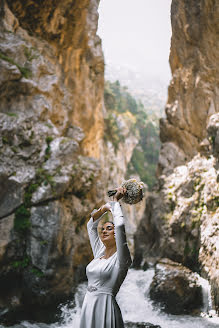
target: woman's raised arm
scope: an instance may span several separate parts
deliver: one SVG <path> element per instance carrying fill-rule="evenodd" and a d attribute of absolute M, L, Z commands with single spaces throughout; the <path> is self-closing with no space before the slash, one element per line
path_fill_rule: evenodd
<path fill-rule="evenodd" d="M 105 212 L 105 209 L 103 212 L 100 207 L 100 209 L 99 210 L 95 210 L 91 213 L 91 217 L 87 224 L 87 229 L 91 246 L 93 252 L 94 258 L 100 257 L 103 253 L 105 249 L 105 247 L 101 240 L 100 240 L 97 229 L 99 221 Z"/>
<path fill-rule="evenodd" d="M 115 227 L 115 236 L 116 240 L 117 252 L 118 259 L 120 266 L 130 267 L 128 266 L 130 266 L 132 262 L 129 249 L 127 243 L 125 228 L 124 222 L 124 218 L 122 210 L 120 205 L 118 201 L 112 201 L 114 202 L 110 202 L 111 210 L 111 211 L 113 215 Z"/>

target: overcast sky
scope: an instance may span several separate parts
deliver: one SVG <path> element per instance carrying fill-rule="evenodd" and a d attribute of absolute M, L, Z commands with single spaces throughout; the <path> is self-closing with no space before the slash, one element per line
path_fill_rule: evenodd
<path fill-rule="evenodd" d="M 115 65 L 125 65 L 138 71 L 143 71 L 150 75 L 158 76 L 168 80 L 170 79 L 170 72 L 168 60 L 170 48 L 171 29 L 170 20 L 170 10 L 171 0 L 101 0 L 99 8 L 99 19 L 98 34 L 101 38 L 103 47 L 106 64 L 111 62 Z"/>

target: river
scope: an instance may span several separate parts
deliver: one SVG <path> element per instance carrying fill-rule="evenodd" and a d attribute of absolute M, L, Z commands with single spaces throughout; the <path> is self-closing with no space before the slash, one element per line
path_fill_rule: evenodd
<path fill-rule="evenodd" d="M 219 328 L 219 318 L 212 309 L 210 294 L 210 287 L 207 281 L 201 278 L 200 281 L 203 288 L 203 302 L 204 304 L 201 315 L 197 316 L 185 315 L 172 315 L 163 313 L 160 309 L 153 306 L 148 296 L 150 283 L 151 283 L 154 273 L 154 269 L 150 269 L 146 271 L 140 270 L 130 269 L 126 278 L 117 296 L 117 301 L 120 306 L 123 315 L 124 321 L 139 322 L 148 322 L 159 325 L 163 328 Z M 15 328 L 79 328 L 80 311 L 87 285 L 85 282 L 78 285 L 74 302 L 61 306 L 62 312 L 61 318 L 58 323 L 51 324 L 35 323 L 35 324 L 24 321 L 18 325 L 12 326 Z M 73 308 L 72 304 L 77 304 Z"/>

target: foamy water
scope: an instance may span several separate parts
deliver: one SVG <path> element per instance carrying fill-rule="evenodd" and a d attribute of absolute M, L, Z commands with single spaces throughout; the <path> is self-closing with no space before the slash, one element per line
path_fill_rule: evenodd
<path fill-rule="evenodd" d="M 126 278 L 117 296 L 117 300 L 122 312 L 124 321 L 139 322 L 148 322 L 159 325 L 163 328 L 219 328 L 219 318 L 212 309 L 212 305 L 210 295 L 210 287 L 207 281 L 203 278 L 199 278 L 203 289 L 203 311 L 200 316 L 182 315 L 172 315 L 163 313 L 160 309 L 153 306 L 148 296 L 150 283 L 151 283 L 154 273 L 154 269 L 150 269 L 146 271 L 140 270 L 130 269 Z M 83 283 L 78 285 L 74 302 L 61 306 L 62 314 L 60 321 L 54 324 L 49 325 L 41 323 L 32 324 L 25 321 L 15 327 L 18 328 L 79 328 L 80 314 L 84 296 L 86 292 L 87 284 Z"/>

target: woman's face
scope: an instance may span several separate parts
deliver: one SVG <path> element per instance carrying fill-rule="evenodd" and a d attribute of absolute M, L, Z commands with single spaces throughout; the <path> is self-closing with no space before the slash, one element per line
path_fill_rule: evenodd
<path fill-rule="evenodd" d="M 111 244 L 115 243 L 114 229 L 114 225 L 112 223 L 108 222 L 106 222 L 102 227 L 100 233 L 100 238 L 103 243 L 107 245 L 113 245 Z"/>

